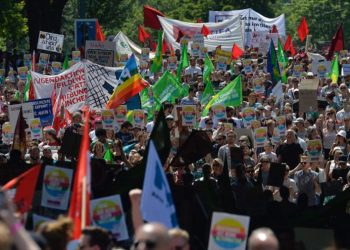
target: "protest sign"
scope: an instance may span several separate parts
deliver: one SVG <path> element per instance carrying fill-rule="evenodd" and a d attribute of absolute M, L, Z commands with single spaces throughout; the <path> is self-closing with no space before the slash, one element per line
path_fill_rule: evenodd
<path fill-rule="evenodd" d="M 342 67 L 342 76 L 345 76 L 350 75 L 350 64 L 343 64 Z"/>
<path fill-rule="evenodd" d="M 29 69 L 25 66 L 21 67 L 18 67 L 17 70 L 19 78 L 19 79 L 25 81 L 27 77 L 28 70 Z"/>
<path fill-rule="evenodd" d="M 199 57 L 201 52 L 201 48 L 205 47 L 204 46 L 204 36 L 201 34 L 198 33 L 193 35 L 192 40 L 191 48 L 192 56 L 194 56 Z"/>
<path fill-rule="evenodd" d="M 253 72 L 252 66 L 252 62 L 251 59 L 244 59 L 243 62 L 244 72 L 245 74 L 249 74 Z"/>
<path fill-rule="evenodd" d="M 217 57 L 217 61 L 216 68 L 217 70 L 226 71 L 227 67 L 226 61 L 227 61 L 225 57 L 219 56 Z"/>
<path fill-rule="evenodd" d="M 150 49 L 148 48 L 142 48 L 141 51 L 141 60 L 149 62 L 150 60 Z"/>
<path fill-rule="evenodd" d="M 37 49 L 42 50 L 58 53 L 62 53 L 64 37 L 64 35 L 40 31 L 38 40 Z"/>
<path fill-rule="evenodd" d="M 308 158 L 310 162 L 318 162 L 321 160 L 322 154 L 322 143 L 320 139 L 315 139 L 317 140 L 308 140 L 307 142 L 307 146 Z"/>
<path fill-rule="evenodd" d="M 205 58 L 208 51 L 209 50 L 205 47 L 200 47 L 200 53 L 199 58 L 204 59 Z"/>
<path fill-rule="evenodd" d="M 125 216 L 123 210 L 122 201 L 121 203 L 120 195 L 114 195 L 97 199 L 91 200 L 90 213 L 90 217 L 93 225 L 101 227 L 111 232 L 115 239 L 119 241 L 126 240 L 129 238 L 127 229 L 125 221 Z"/>
<path fill-rule="evenodd" d="M 127 106 L 125 105 L 122 105 L 118 106 L 115 110 L 115 114 L 116 122 L 119 124 L 121 124 L 125 122 L 126 120 L 127 110 Z"/>
<path fill-rule="evenodd" d="M 34 140 L 41 140 L 43 139 L 42 130 L 40 119 L 36 118 L 32 119 L 29 119 L 28 122 L 27 121 L 30 131 L 31 135 L 31 139 Z"/>
<path fill-rule="evenodd" d="M 85 46 L 85 42 L 88 40 L 96 40 L 96 24 L 97 20 L 95 19 L 77 19 L 76 18 L 74 27 L 75 31 L 75 48 L 78 49 L 82 48 Z"/>
<path fill-rule="evenodd" d="M 114 129 L 114 117 L 113 110 L 107 109 L 103 109 L 105 110 L 101 110 L 102 122 L 103 128 L 106 129 Z"/>
<path fill-rule="evenodd" d="M 325 63 L 326 62 L 323 61 L 319 62 L 319 63 L 317 67 L 317 74 L 318 78 L 324 78 L 326 77 L 328 72 L 327 73 L 327 68 Z"/>
<path fill-rule="evenodd" d="M 114 65 L 115 53 L 115 45 L 113 42 L 99 41 L 86 41 L 85 48 L 85 58 L 89 60 L 100 65 L 107 66 L 112 66 Z"/>
<path fill-rule="evenodd" d="M 177 57 L 175 56 L 170 56 L 169 58 L 168 56 L 168 60 L 167 58 L 168 62 L 167 69 L 170 70 L 176 70 L 177 68 Z"/>
<path fill-rule="evenodd" d="M 214 119 L 217 121 L 221 119 L 225 119 L 226 117 L 226 109 L 224 105 L 220 104 L 216 104 L 212 106 L 211 105 L 212 112 L 213 110 Z"/>
<path fill-rule="evenodd" d="M 219 212 L 214 212 L 212 218 L 211 226 L 210 230 L 209 241 L 208 249 L 213 250 L 225 250 L 229 249 L 242 250 L 246 249 L 247 240 L 249 229 L 249 225 L 250 217 L 246 216 L 232 214 Z"/>
<path fill-rule="evenodd" d="M 196 106 L 194 105 L 182 105 L 182 125 L 185 126 L 195 126 L 196 122 Z"/>
<path fill-rule="evenodd" d="M 251 107 L 247 107 L 242 109 L 242 113 L 243 123 L 245 127 L 247 127 L 251 126 L 251 122 L 255 119 L 255 108 Z"/>
<path fill-rule="evenodd" d="M 51 63 L 51 72 L 52 70 L 51 74 L 53 75 L 57 75 L 60 74 L 62 69 L 62 65 L 61 62 L 60 62 L 55 61 Z"/>
<path fill-rule="evenodd" d="M 9 114 L 9 118 L 13 131 L 11 132 L 14 132 L 14 129 L 16 125 L 17 120 L 19 115 L 20 109 L 22 107 L 23 116 L 26 120 L 28 119 L 32 119 L 34 118 L 34 114 L 33 105 L 30 103 L 24 103 L 20 104 L 10 105 L 8 106 Z"/>
<path fill-rule="evenodd" d="M 308 112 L 316 110 L 318 110 L 317 93 L 319 79 L 303 79 L 299 85 L 299 112 Z"/>
<path fill-rule="evenodd" d="M 259 78 L 254 78 L 253 80 L 254 92 L 257 94 L 263 94 L 265 93 L 264 80 L 265 82 L 264 78 L 258 77 Z"/>
<path fill-rule="evenodd" d="M 273 133 L 272 138 L 271 136 L 271 141 L 273 145 L 276 145 L 280 143 L 281 141 L 281 136 L 279 135 L 280 131 L 277 126 L 276 128 L 275 126 Z"/>
<path fill-rule="evenodd" d="M 294 64 L 293 71 L 293 76 L 299 78 L 300 78 L 302 73 L 304 69 L 303 70 L 303 65 L 299 64 L 295 65 Z"/>
<path fill-rule="evenodd" d="M 134 110 L 133 111 L 133 126 L 139 128 L 141 128 L 141 130 L 144 126 L 144 111 L 141 109 L 136 109 Z"/>
<path fill-rule="evenodd" d="M 41 126 L 43 127 L 52 125 L 53 117 L 52 107 L 51 98 L 46 98 L 42 99 L 38 99 L 27 102 L 30 103 L 34 106 L 33 107 L 34 118 L 39 118 L 41 122 Z"/>
<path fill-rule="evenodd" d="M 41 206 L 56 209 L 63 210 L 67 210 L 68 205 L 70 196 L 70 191 L 72 183 L 73 170 L 71 169 L 59 167 L 51 166 L 46 166 L 43 178 L 43 188 L 42 193 Z"/>
<path fill-rule="evenodd" d="M 72 61 L 75 63 L 80 62 L 81 58 L 81 53 L 78 49 L 78 51 L 72 51 Z"/>
<path fill-rule="evenodd" d="M 225 61 L 226 65 L 230 65 L 232 60 L 232 56 L 231 52 L 229 52 L 219 49 L 217 49 L 216 48 L 215 53 L 217 60 L 220 56 L 221 57 L 225 58 Z"/>
<path fill-rule="evenodd" d="M 42 66 L 42 67 L 46 67 L 47 66 L 49 61 L 50 55 L 46 53 L 40 53 L 39 58 L 38 64 Z"/>
<path fill-rule="evenodd" d="M 255 147 L 263 147 L 265 143 L 267 140 L 267 127 L 262 127 L 255 129 L 254 132 Z"/>
<path fill-rule="evenodd" d="M 281 136 L 285 136 L 286 132 L 286 117 L 284 116 L 280 116 L 276 117 L 276 126 L 278 130 L 278 135 Z"/>
<path fill-rule="evenodd" d="M 13 140 L 14 132 L 13 134 L 14 128 L 12 126 L 10 122 L 5 122 L 2 126 L 2 142 L 7 145 L 11 144 L 13 141 Z"/>
<path fill-rule="evenodd" d="M 25 65 L 28 69 L 29 68 L 32 60 L 31 54 L 24 54 L 23 59 L 24 63 L 24 67 Z"/>

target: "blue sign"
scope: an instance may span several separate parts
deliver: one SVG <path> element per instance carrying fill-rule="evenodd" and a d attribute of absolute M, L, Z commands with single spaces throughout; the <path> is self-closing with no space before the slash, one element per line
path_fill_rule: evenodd
<path fill-rule="evenodd" d="M 96 19 L 79 19 L 75 20 L 75 45 L 76 49 L 79 49 L 85 47 L 85 42 L 88 40 L 96 40 Z"/>
<path fill-rule="evenodd" d="M 31 101 L 28 102 L 33 104 L 34 119 L 35 118 L 40 118 L 41 124 L 42 127 L 51 126 L 53 121 L 53 115 L 51 99 L 49 98 L 45 98 L 43 99 L 39 99 Z"/>

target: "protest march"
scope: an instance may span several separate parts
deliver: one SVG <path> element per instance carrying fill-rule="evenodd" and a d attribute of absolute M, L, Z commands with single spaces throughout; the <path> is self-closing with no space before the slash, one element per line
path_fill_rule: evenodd
<path fill-rule="evenodd" d="M 123 31 L 107 38 L 97 19 L 77 19 L 71 24 L 75 33 L 74 48 L 65 47 L 65 35 L 39 30 L 36 49 L 16 55 L 13 60 L 1 54 L 0 75 L 0 249 L 98 250 L 117 249 L 179 250 L 198 249 L 221 250 L 248 250 L 350 249 L 350 54 L 345 45 L 344 26 L 340 22 L 326 49 L 318 49 L 312 45 L 312 33 L 306 17 L 300 16 L 300 24 L 296 28 L 298 41 L 287 32 L 285 15 L 266 17 L 252 9 L 221 11 L 209 10 L 209 22 L 190 22 L 173 19 L 151 6 L 143 5 L 144 24 L 134 25 L 138 32 L 138 41 L 132 41 Z"/>

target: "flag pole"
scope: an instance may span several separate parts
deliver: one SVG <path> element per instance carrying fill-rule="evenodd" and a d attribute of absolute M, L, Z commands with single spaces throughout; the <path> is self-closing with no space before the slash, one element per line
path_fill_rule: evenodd
<path fill-rule="evenodd" d="M 87 195 L 86 190 L 87 192 L 86 181 L 86 176 L 84 176 L 82 182 L 82 202 L 81 207 L 82 205 L 81 218 L 81 229 L 85 228 L 86 224 L 86 205 Z"/>

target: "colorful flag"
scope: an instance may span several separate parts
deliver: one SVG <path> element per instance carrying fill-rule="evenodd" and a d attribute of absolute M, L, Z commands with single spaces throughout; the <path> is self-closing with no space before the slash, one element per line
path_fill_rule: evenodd
<path fill-rule="evenodd" d="M 173 228 L 178 226 L 176 212 L 174 203 L 172 197 L 171 191 L 161 163 L 157 152 L 154 144 L 152 140 L 150 140 L 148 151 L 147 163 L 142 192 L 141 203 L 141 211 L 144 219 L 148 222 L 156 222 L 160 223 L 164 225 L 168 228 Z"/>
<path fill-rule="evenodd" d="M 167 101 L 174 103 L 176 98 L 182 97 L 183 93 L 183 89 L 181 85 L 176 79 L 169 71 L 165 71 L 163 75 L 161 77 L 152 87 L 153 97 L 157 99 L 160 103 Z"/>
<path fill-rule="evenodd" d="M 214 66 L 208 55 L 209 54 L 206 54 L 204 64 L 203 76 L 203 80 L 205 84 L 209 84 L 207 83 L 210 82 L 210 76 L 213 70 L 214 70 Z"/>
<path fill-rule="evenodd" d="M 150 34 L 146 32 L 142 26 L 140 25 L 138 25 L 138 40 L 142 43 L 146 43 L 144 42 L 150 38 Z"/>
<path fill-rule="evenodd" d="M 206 37 L 207 36 L 211 34 L 211 32 L 209 28 L 204 24 L 203 25 L 201 30 L 201 34 Z"/>
<path fill-rule="evenodd" d="M 242 88 L 241 75 L 239 75 L 224 88 L 219 92 L 215 95 L 213 97 L 206 106 L 204 110 L 203 111 L 203 116 L 205 116 L 208 114 L 209 110 L 210 107 L 215 104 L 222 104 L 226 106 L 237 106 L 241 105 L 243 100 L 242 93 Z"/>
<path fill-rule="evenodd" d="M 189 136 L 186 140 L 181 146 L 173 159 L 170 165 L 175 167 L 180 166 L 188 165 L 189 164 L 194 163 L 204 157 L 211 152 L 212 145 L 211 141 L 206 132 L 206 131 L 193 130 Z"/>
<path fill-rule="evenodd" d="M 113 162 L 113 155 L 109 147 L 109 145 L 104 155 L 104 159 L 107 163 L 108 164 L 112 164 Z"/>
<path fill-rule="evenodd" d="M 184 44 L 182 47 L 181 59 L 180 60 L 177 70 L 177 78 L 180 83 L 181 81 L 182 70 L 189 66 L 189 62 L 187 50 L 187 45 Z"/>
<path fill-rule="evenodd" d="M 90 218 L 89 214 L 90 208 L 90 193 L 91 195 L 90 186 L 90 170 L 89 133 L 89 128 L 90 112 L 87 112 L 85 119 L 85 123 L 79 155 L 77 168 L 75 174 L 74 182 L 71 197 L 69 210 L 68 214 L 72 219 L 74 223 L 73 234 L 73 239 L 78 239 L 81 235 L 81 230 L 85 227 L 90 224 Z"/>
<path fill-rule="evenodd" d="M 63 126 L 61 118 L 61 114 L 63 102 L 61 101 L 63 101 L 62 88 L 60 88 L 59 93 L 60 94 L 56 95 L 56 91 L 54 89 L 53 94 L 52 100 L 53 106 L 53 113 L 54 117 L 53 121 L 52 126 L 56 131 L 57 134 L 62 126 Z"/>
<path fill-rule="evenodd" d="M 290 52 L 293 57 L 296 53 L 295 49 L 292 42 L 292 37 L 289 33 L 287 38 L 283 49 L 287 52 L 287 51 L 291 51 Z"/>
<path fill-rule="evenodd" d="M 338 54 L 336 54 L 333 59 L 332 62 L 331 67 L 331 71 L 330 76 L 332 80 L 332 83 L 338 83 L 339 71 L 339 65 L 338 58 Z"/>
<path fill-rule="evenodd" d="M 135 56 L 133 53 L 128 60 L 121 74 L 119 81 L 121 82 L 115 89 L 108 102 L 107 101 L 106 109 L 113 109 L 120 105 L 124 103 L 130 98 L 134 96 L 144 89 L 148 84 L 142 77 L 138 72 Z"/>
<path fill-rule="evenodd" d="M 206 84 L 206 86 L 203 92 L 200 102 L 202 105 L 206 105 L 214 95 L 215 93 L 211 82 L 210 79 L 209 79 Z"/>
<path fill-rule="evenodd" d="M 333 57 L 334 53 L 335 52 L 339 52 L 344 49 L 344 37 L 343 24 L 340 24 L 335 35 L 332 39 L 331 46 L 330 44 L 329 50 L 326 57 L 329 62 Z"/>
<path fill-rule="evenodd" d="M 28 127 L 25 120 L 23 116 L 23 111 L 21 106 L 20 109 L 19 114 L 18 116 L 15 129 L 14 131 L 14 135 L 12 147 L 12 150 L 17 150 L 21 152 L 22 153 L 21 157 L 24 158 L 26 151 L 27 144 L 26 141 L 26 133 L 25 129 Z"/>
<path fill-rule="evenodd" d="M 145 5 L 143 6 L 144 20 L 144 26 L 159 30 L 161 29 L 161 25 L 159 21 L 158 16 L 160 16 L 164 17 L 165 15 L 159 11 L 147 5 Z"/>
<path fill-rule="evenodd" d="M 39 174 L 41 169 L 41 165 L 36 165 L 27 171 L 23 173 L 19 176 L 11 180 L 2 187 L 2 190 L 9 190 L 16 187 L 16 192 L 13 201 L 18 209 L 21 213 L 25 213 L 32 208 L 33 200 L 34 195 Z"/>
<path fill-rule="evenodd" d="M 106 40 L 101 27 L 99 24 L 98 19 L 96 22 L 96 40 L 99 41 L 104 41 Z"/>
<path fill-rule="evenodd" d="M 302 42 L 303 42 L 309 33 L 308 24 L 307 26 L 306 18 L 304 17 L 302 17 L 302 19 L 298 28 L 298 34 L 301 41 Z"/>
<path fill-rule="evenodd" d="M 274 85 L 279 81 L 281 80 L 281 76 L 278 63 L 277 57 L 274 44 L 272 39 L 271 38 L 269 50 L 267 56 L 267 72 L 270 73 L 272 82 Z"/>
<path fill-rule="evenodd" d="M 278 39 L 278 50 L 277 54 L 279 65 L 281 65 L 282 66 L 281 79 L 283 83 L 287 83 L 287 79 L 286 68 L 288 64 L 288 60 L 285 55 L 283 49 L 282 45 L 280 41 L 280 39 Z"/>
<path fill-rule="evenodd" d="M 244 54 L 244 51 L 237 45 L 235 44 L 237 43 L 234 43 L 232 49 L 231 53 L 233 54 L 231 55 L 232 59 L 236 60 Z"/>
<path fill-rule="evenodd" d="M 152 60 L 151 71 L 153 73 L 157 73 L 157 72 L 161 71 L 162 67 L 163 60 L 162 55 L 163 32 L 162 31 L 158 31 L 158 35 L 157 46 L 156 53 L 154 59 Z"/>

